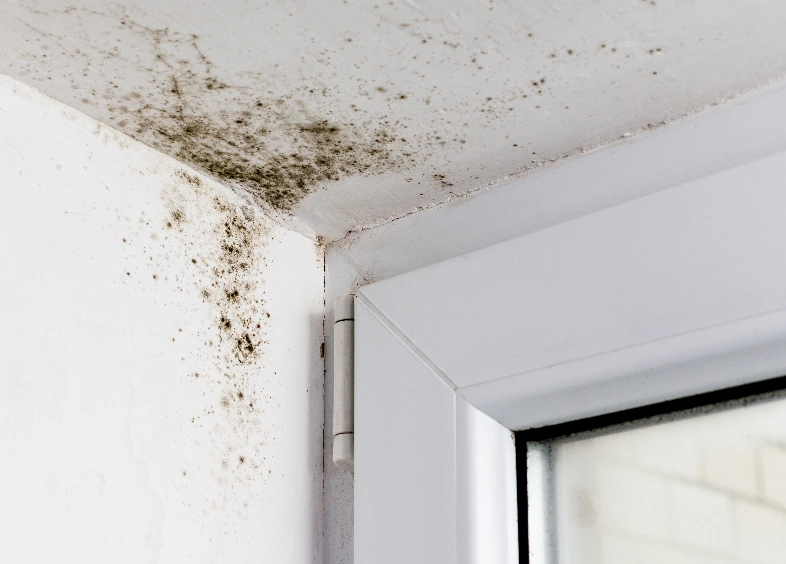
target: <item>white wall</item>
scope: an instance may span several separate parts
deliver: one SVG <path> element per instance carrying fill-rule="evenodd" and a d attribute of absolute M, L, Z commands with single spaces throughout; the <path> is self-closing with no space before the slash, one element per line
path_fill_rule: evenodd
<path fill-rule="evenodd" d="M 322 560 L 322 364 L 319 353 L 322 329 L 323 271 L 321 254 L 312 242 L 271 223 L 229 190 L 94 121 L 0 75 L 0 439 L 0 560 L 11 562 L 273 562 L 302 563 Z"/>

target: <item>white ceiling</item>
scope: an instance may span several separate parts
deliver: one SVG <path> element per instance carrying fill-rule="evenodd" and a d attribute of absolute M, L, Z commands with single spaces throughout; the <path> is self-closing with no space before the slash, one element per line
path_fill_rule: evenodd
<path fill-rule="evenodd" d="M 786 3 L 778 0 L 397 0 L 393 1 L 305 0 L 250 2 L 243 0 L 123 0 L 119 3 L 85 0 L 67 4 L 53 0 L 2 0 L 0 7 L 0 70 L 236 187 L 301 230 L 332 239 L 502 181 L 560 159 L 659 125 L 786 74 Z"/>

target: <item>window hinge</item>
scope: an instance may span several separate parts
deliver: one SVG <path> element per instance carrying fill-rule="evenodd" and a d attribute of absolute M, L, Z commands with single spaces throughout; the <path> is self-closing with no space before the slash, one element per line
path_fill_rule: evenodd
<path fill-rule="evenodd" d="M 354 471 L 354 295 L 349 294 L 337 298 L 334 303 L 334 365 L 333 458 L 334 463 L 340 468 L 350 472 Z"/>

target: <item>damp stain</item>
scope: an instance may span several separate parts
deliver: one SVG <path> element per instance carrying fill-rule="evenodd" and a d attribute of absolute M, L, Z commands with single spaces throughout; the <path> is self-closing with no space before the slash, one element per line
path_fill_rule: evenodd
<path fill-rule="evenodd" d="M 398 139 L 390 133 L 391 124 L 343 120 L 320 111 L 315 99 L 327 95 L 323 84 L 306 82 L 293 89 L 282 89 L 276 80 L 259 75 L 223 76 L 201 47 L 201 36 L 143 23 L 151 17 L 121 5 L 108 5 L 101 10 L 73 7 L 53 11 L 48 15 L 66 17 L 78 29 L 109 27 L 117 40 L 111 50 L 88 35 L 70 38 L 35 27 L 35 33 L 63 49 L 63 57 L 82 61 L 85 77 L 101 72 L 102 88 L 93 88 L 81 98 L 83 104 L 98 106 L 110 125 L 224 183 L 267 211 L 290 212 L 304 197 L 329 182 L 357 175 L 380 174 L 399 167 L 408 160 L 395 151 Z M 126 85 L 121 77 L 102 69 L 113 65 L 127 67 L 146 76 L 145 84 Z M 64 77 L 79 88 L 73 77 Z"/>
<path fill-rule="evenodd" d="M 616 125 L 598 125 L 597 107 L 577 100 L 575 92 L 588 87 L 586 101 L 601 95 L 602 107 L 613 107 L 622 78 L 647 73 L 647 92 L 664 83 L 655 54 L 674 56 L 675 45 L 647 34 L 635 37 L 621 28 L 600 23 L 592 36 L 554 34 L 530 20 L 528 8 L 496 3 L 491 17 L 480 4 L 451 12 L 399 2 L 336 4 L 326 19 L 316 6 L 297 10 L 288 2 L 237 5 L 230 19 L 197 9 L 187 15 L 175 11 L 143 9 L 140 5 L 85 0 L 69 6 L 42 7 L 30 0 L 22 0 L 7 9 L 16 31 L 0 70 L 26 82 L 234 189 L 247 201 L 273 216 L 296 215 L 329 240 L 465 195 L 615 139 L 621 133 Z M 300 206 L 305 197 L 330 186 L 336 196 L 320 194 Z M 636 10 L 652 12 L 647 0 Z M 537 158 L 529 158 L 529 149 L 538 149 Z"/>
<path fill-rule="evenodd" d="M 527 86 L 532 78 L 523 72 L 485 85 L 483 60 L 496 66 L 505 55 L 474 39 L 444 29 L 444 21 L 423 15 L 413 22 L 392 3 L 363 16 L 379 24 L 382 34 L 396 45 L 396 57 L 414 62 L 388 75 L 372 55 L 378 47 L 368 36 L 362 42 L 346 37 L 337 45 L 329 37 L 322 48 L 304 44 L 299 62 L 276 51 L 256 51 L 257 65 L 236 62 L 243 51 L 216 48 L 214 39 L 189 32 L 189 26 L 165 25 L 165 17 L 127 4 L 79 5 L 20 14 L 20 20 L 49 52 L 25 51 L 45 73 L 75 88 L 74 100 L 94 117 L 224 183 L 266 211 L 292 213 L 304 197 L 332 183 L 358 176 L 413 176 L 434 195 L 467 189 L 459 173 L 446 182 L 429 171 L 446 169 L 444 158 L 451 150 L 466 151 L 470 130 L 495 127 L 510 121 L 511 112 L 537 108 Z M 456 76 L 472 77 L 458 98 L 445 84 L 430 82 L 431 69 L 437 66 Z M 535 95 L 552 95 L 552 88 L 539 83 Z M 270 36 L 285 33 L 271 24 Z M 533 36 L 517 27 L 515 36 Z M 234 61 L 220 57 L 231 51 Z"/>
<path fill-rule="evenodd" d="M 279 211 L 291 211 L 300 200 L 323 183 L 362 173 L 379 172 L 395 164 L 387 145 L 387 134 L 379 131 L 370 138 L 364 138 L 348 129 L 326 120 L 314 119 L 295 124 L 279 117 L 278 123 L 264 115 L 252 115 L 243 120 L 229 120 L 219 123 L 205 115 L 200 115 L 178 106 L 174 113 L 140 110 L 139 135 L 149 132 L 153 144 L 175 154 L 183 160 L 221 180 L 243 189 L 258 203 L 263 203 Z M 271 138 L 270 131 L 276 131 L 277 138 Z"/>
<path fill-rule="evenodd" d="M 275 414 L 280 408 L 275 375 L 269 359 L 269 333 L 274 319 L 268 304 L 265 286 L 265 272 L 269 244 L 273 237 L 273 223 L 241 198 L 188 170 L 182 169 L 173 172 L 161 193 L 165 211 L 158 216 L 144 213 L 135 221 L 128 221 L 129 236 L 124 236 L 126 249 L 136 257 L 121 272 L 125 284 L 137 284 L 143 291 L 172 296 L 173 315 L 184 315 L 191 323 L 178 323 L 167 345 L 181 350 L 184 357 L 183 384 L 202 400 L 184 404 L 191 412 L 183 414 L 192 427 L 188 434 L 206 442 L 204 466 L 214 477 L 226 499 L 215 502 L 221 508 L 229 498 L 265 495 L 265 490 L 257 485 L 268 480 L 273 458 L 269 450 L 278 440 Z M 147 267 L 152 275 L 129 277 L 130 264 L 137 270 Z"/>
<path fill-rule="evenodd" d="M 125 97 L 124 103 L 111 105 L 114 121 L 126 129 L 132 129 L 135 136 L 234 187 L 245 190 L 255 202 L 280 211 L 289 211 L 304 197 L 322 184 L 357 174 L 384 172 L 400 164 L 389 148 L 391 138 L 383 128 L 360 129 L 351 123 L 337 123 L 308 111 L 296 94 L 286 93 L 276 96 L 262 89 L 240 85 L 216 76 L 215 66 L 199 48 L 199 36 L 143 26 L 127 16 L 114 14 L 115 19 L 122 17 L 123 25 L 131 28 L 146 41 L 152 54 L 157 84 L 153 85 L 160 103 L 151 105 L 148 97 L 133 93 Z M 223 108 L 221 112 L 205 111 L 216 106 Z"/>

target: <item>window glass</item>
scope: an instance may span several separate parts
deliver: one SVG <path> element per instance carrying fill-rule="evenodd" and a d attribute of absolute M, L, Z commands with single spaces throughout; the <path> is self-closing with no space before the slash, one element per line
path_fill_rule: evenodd
<path fill-rule="evenodd" d="M 780 564 L 786 562 L 786 400 L 780 399 L 752 402 L 734 408 L 648 424 L 632 424 L 598 433 L 528 444 L 528 484 L 531 562 L 542 564 L 700 564 L 743 563 Z"/>

